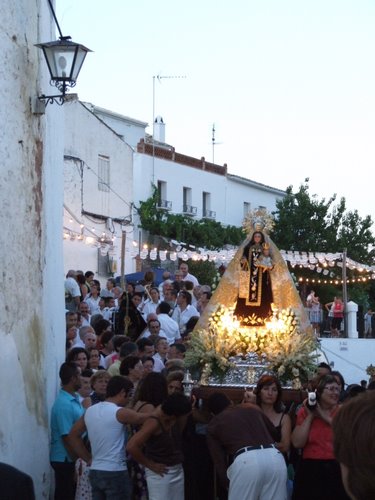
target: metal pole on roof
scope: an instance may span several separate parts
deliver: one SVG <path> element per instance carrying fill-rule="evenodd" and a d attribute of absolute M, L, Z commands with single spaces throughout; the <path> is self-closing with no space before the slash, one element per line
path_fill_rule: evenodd
<path fill-rule="evenodd" d="M 152 123 L 152 184 L 155 184 L 155 141 L 154 137 L 155 133 L 155 80 L 156 76 L 153 76 L 153 102 Z"/>

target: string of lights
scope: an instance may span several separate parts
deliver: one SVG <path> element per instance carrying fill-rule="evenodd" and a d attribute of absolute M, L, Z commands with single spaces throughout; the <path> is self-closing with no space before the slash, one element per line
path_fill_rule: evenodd
<path fill-rule="evenodd" d="M 190 259 L 216 262 L 226 264 L 232 260 L 236 252 L 237 248 L 217 250 L 197 249 L 193 246 L 172 239 L 169 243 L 173 250 L 168 250 L 155 247 L 150 248 L 146 244 L 140 249 L 137 241 L 133 241 L 130 251 L 131 257 L 135 258 L 165 261 L 169 258 L 172 262 L 178 259 L 186 261 Z M 331 268 L 335 266 L 342 267 L 342 253 L 319 253 L 287 251 L 281 250 L 284 260 L 290 263 L 292 268 L 307 268 L 318 273 L 321 273 L 322 277 L 315 278 L 301 277 L 296 277 L 296 281 L 300 283 L 325 284 L 341 285 L 345 282 L 341 279 L 335 278 Z M 113 233 L 109 235 L 103 232 L 98 236 L 94 228 L 90 229 L 64 204 L 64 208 L 70 216 L 70 222 L 74 221 L 80 225 L 80 231 L 64 226 L 63 238 L 67 239 L 81 241 L 89 245 L 101 248 L 102 253 L 109 252 L 113 256 L 115 252 L 114 244 L 117 237 Z M 354 278 L 348 278 L 345 283 L 366 283 L 375 278 L 375 267 L 355 262 L 347 257 L 348 267 L 361 273 L 367 271 L 366 275 Z"/>
<path fill-rule="evenodd" d="M 296 279 L 300 283 L 305 283 L 310 284 L 308 283 L 317 284 L 327 284 L 342 285 L 345 281 L 341 279 L 322 279 L 308 278 L 300 277 Z M 362 283 L 366 283 L 371 280 L 375 279 L 375 275 L 368 275 L 358 278 L 347 278 L 346 281 L 347 284 Z"/>

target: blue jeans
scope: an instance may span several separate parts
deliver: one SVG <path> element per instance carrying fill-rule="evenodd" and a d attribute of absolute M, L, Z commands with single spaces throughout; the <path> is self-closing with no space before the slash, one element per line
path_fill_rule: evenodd
<path fill-rule="evenodd" d="M 123 471 L 109 471 L 89 470 L 89 477 L 92 489 L 92 500 L 131 500 L 131 481 L 127 470 Z"/>

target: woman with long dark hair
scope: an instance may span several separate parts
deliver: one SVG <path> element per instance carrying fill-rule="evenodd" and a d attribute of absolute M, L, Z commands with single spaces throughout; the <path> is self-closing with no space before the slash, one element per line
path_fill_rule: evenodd
<path fill-rule="evenodd" d="M 276 440 L 276 446 L 283 454 L 287 454 L 289 452 L 291 440 L 291 420 L 289 416 L 285 411 L 282 401 L 282 389 L 279 381 L 274 375 L 263 375 L 259 380 L 255 389 L 256 399 L 256 403 L 273 424 L 278 431 L 278 436 Z"/>
<path fill-rule="evenodd" d="M 135 393 L 133 409 L 140 413 L 149 413 L 155 410 L 168 396 L 167 383 L 165 377 L 159 373 L 153 372 L 147 375 L 140 383 Z M 141 465 L 131 458 L 130 457 L 128 464 L 131 477 L 133 481 L 133 500 L 145 500 L 148 498 L 147 485 L 145 477 L 145 470 L 143 465 Z M 138 428 L 132 428 L 132 434 L 135 434 Z"/>
<path fill-rule="evenodd" d="M 183 455 L 181 448 L 181 433 L 186 422 L 187 417 L 191 412 L 191 402 L 184 394 L 174 393 L 167 398 L 144 423 L 141 429 L 132 436 L 127 445 L 127 450 L 137 462 L 144 465 L 149 496 L 149 500 L 180 500 L 184 498 L 184 473 L 182 465 Z"/>

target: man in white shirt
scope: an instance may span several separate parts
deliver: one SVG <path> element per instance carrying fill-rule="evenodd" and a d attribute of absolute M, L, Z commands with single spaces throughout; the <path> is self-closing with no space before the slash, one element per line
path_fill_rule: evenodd
<path fill-rule="evenodd" d="M 167 340 L 163 338 L 159 337 L 155 342 L 155 350 L 156 352 L 153 357 L 154 361 L 154 366 L 153 371 L 156 372 L 161 372 L 165 367 L 165 362 L 166 362 L 169 349 L 169 345 Z"/>
<path fill-rule="evenodd" d="M 97 343 L 97 338 L 95 333 L 93 332 L 88 332 L 83 336 L 84 348 L 88 351 L 90 351 L 90 349 L 95 348 Z"/>
<path fill-rule="evenodd" d="M 179 290 L 179 289 L 174 288 L 172 284 L 171 288 L 167 287 L 165 291 L 164 301 L 168 303 L 170 305 L 171 309 L 170 316 L 172 317 L 173 312 L 174 310 L 177 306 L 177 297 Z"/>
<path fill-rule="evenodd" d="M 169 344 L 170 345 L 174 344 L 177 341 L 181 341 L 181 337 L 178 325 L 176 321 L 169 316 L 171 309 L 170 305 L 166 302 L 161 302 L 157 309 L 158 321 L 159 319 L 161 329 L 165 334 Z"/>
<path fill-rule="evenodd" d="M 90 312 L 89 305 L 85 302 L 81 302 L 79 306 L 79 310 L 81 314 L 81 326 L 89 326 L 91 325 L 90 320 L 91 322 L 91 315 L 88 313 Z"/>
<path fill-rule="evenodd" d="M 114 297 L 108 296 L 104 296 L 101 294 L 99 303 L 100 313 L 103 317 L 103 318 L 112 323 L 113 316 L 116 308 L 115 305 L 115 301 Z"/>
<path fill-rule="evenodd" d="M 68 311 L 75 312 L 77 311 L 79 306 L 80 302 L 81 291 L 76 278 L 77 276 L 76 271 L 72 270 L 69 270 L 66 276 L 66 279 L 64 283 L 65 293 L 65 307 Z"/>
<path fill-rule="evenodd" d="M 172 284 L 171 275 L 172 274 L 168 271 L 164 271 L 162 277 L 162 281 L 159 285 L 158 288 L 161 301 L 164 297 L 164 287 L 168 285 Z"/>
<path fill-rule="evenodd" d="M 95 330 L 90 326 L 80 326 L 82 327 L 78 330 L 78 334 L 74 340 L 73 339 L 72 347 L 81 347 L 86 348 L 84 340 L 86 335 L 90 333 L 95 335 Z"/>
<path fill-rule="evenodd" d="M 116 285 L 116 282 L 115 278 L 109 278 L 107 281 L 106 286 L 106 290 L 112 298 L 114 295 L 113 290 Z"/>
<path fill-rule="evenodd" d="M 108 381 L 106 400 L 91 406 L 86 411 L 85 415 L 80 418 L 72 428 L 67 438 L 69 445 L 76 455 L 90 465 L 89 477 L 92 489 L 92 498 L 108 498 L 130 500 L 132 487 L 130 478 L 127 469 L 125 446 L 127 439 L 126 425 L 141 425 L 149 417 L 148 413 L 139 413 L 127 408 L 123 408 L 128 402 L 128 398 L 133 388 L 133 383 L 127 378 L 120 376 L 114 376 Z M 87 431 L 92 453 L 86 448 L 81 436 Z"/>
<path fill-rule="evenodd" d="M 187 291 L 183 290 L 179 292 L 177 299 L 177 306 L 173 313 L 172 318 L 178 323 L 179 327 L 180 334 L 183 335 L 186 329 L 186 324 L 191 317 L 200 315 L 196 308 L 191 305 L 191 294 Z"/>
<path fill-rule="evenodd" d="M 152 317 L 148 319 L 147 326 L 147 327 L 142 333 L 139 338 L 140 339 L 145 338 L 149 338 L 154 339 L 157 337 L 161 337 L 167 339 L 167 337 L 163 330 L 161 328 L 161 324 L 156 314 L 152 312 Z"/>
<path fill-rule="evenodd" d="M 181 270 L 182 276 L 182 280 L 185 281 L 191 281 L 194 285 L 194 287 L 199 285 L 199 283 L 196 277 L 188 272 L 188 265 L 185 263 L 181 263 L 179 267 L 180 272 Z"/>
<path fill-rule="evenodd" d="M 89 306 L 91 315 L 97 314 L 101 314 L 99 306 L 100 298 L 98 289 L 96 285 L 92 284 L 90 289 L 90 293 L 86 296 L 84 300 Z"/>

